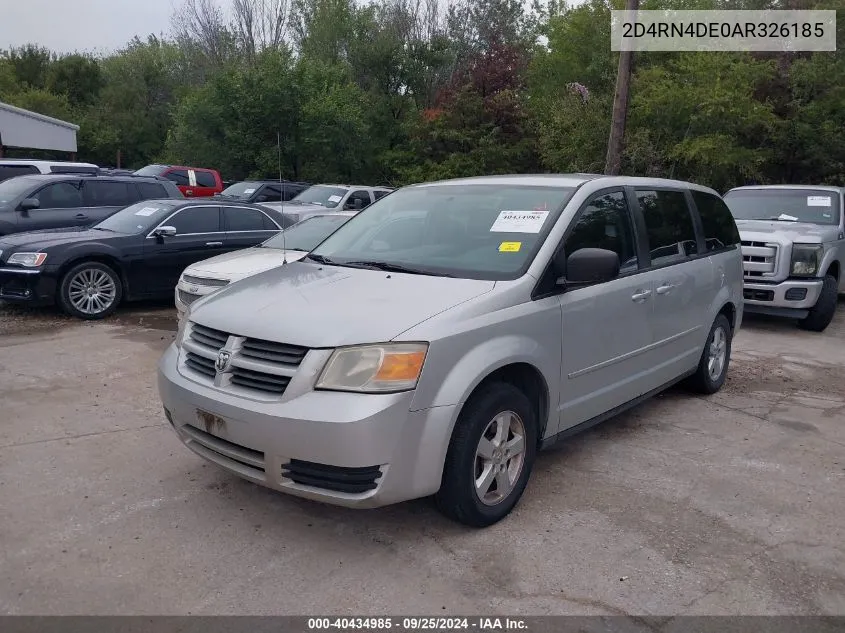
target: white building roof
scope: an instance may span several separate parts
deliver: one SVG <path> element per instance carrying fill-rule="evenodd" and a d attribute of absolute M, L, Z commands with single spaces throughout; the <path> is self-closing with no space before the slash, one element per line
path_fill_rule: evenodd
<path fill-rule="evenodd" d="M 80 126 L 0 102 L 0 142 L 3 146 L 69 152 L 77 152 L 77 140 L 76 135 Z"/>

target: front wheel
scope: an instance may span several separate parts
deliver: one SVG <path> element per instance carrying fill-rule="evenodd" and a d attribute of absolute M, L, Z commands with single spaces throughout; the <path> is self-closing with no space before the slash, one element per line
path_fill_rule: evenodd
<path fill-rule="evenodd" d="M 461 523 L 475 527 L 486 527 L 499 521 L 509 514 L 519 500 L 525 488 L 532 469 L 537 447 L 537 422 L 533 407 L 523 392 L 509 383 L 493 383 L 483 388 L 467 402 L 458 419 L 447 454 L 441 487 L 436 496 L 437 506 L 443 514 Z"/>
<path fill-rule="evenodd" d="M 108 266 L 99 262 L 89 261 L 78 264 L 65 273 L 60 283 L 59 292 L 59 304 L 63 311 L 72 316 L 88 320 L 102 319 L 113 313 L 121 301 L 122 295 L 122 284 L 119 276 L 115 270 Z"/>
<path fill-rule="evenodd" d="M 798 322 L 800 328 L 807 330 L 818 332 L 825 330 L 832 320 L 835 314 L 838 300 L 838 283 L 835 277 L 831 275 L 827 275 L 824 279 L 821 293 L 815 305 L 809 311 L 808 316 Z"/>

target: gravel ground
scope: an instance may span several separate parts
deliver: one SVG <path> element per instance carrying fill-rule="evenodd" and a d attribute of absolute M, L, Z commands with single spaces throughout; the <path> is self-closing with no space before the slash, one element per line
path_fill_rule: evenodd
<path fill-rule="evenodd" d="M 586 615 L 767 614 L 845 614 L 845 303 L 841 302 L 836 322 L 822 334 L 802 332 L 786 321 L 748 318 L 736 340 L 728 382 L 720 394 L 701 399 L 676 388 L 540 456 L 524 499 L 510 518 L 484 531 L 466 529 L 440 518 L 427 499 L 371 511 L 351 511 L 279 495 L 238 479 L 203 462 L 179 443 L 163 418 L 154 383 L 156 362 L 175 333 L 175 312 L 165 305 L 134 306 L 103 322 L 83 323 L 51 311 L 0 307 L 0 533 L 4 554 L 0 570 L 0 614 L 582 614 Z"/>

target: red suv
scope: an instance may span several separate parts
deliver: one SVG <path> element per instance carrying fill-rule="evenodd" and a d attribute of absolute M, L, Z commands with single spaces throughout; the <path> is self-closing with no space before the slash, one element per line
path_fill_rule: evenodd
<path fill-rule="evenodd" d="M 220 174 L 215 170 L 204 168 L 181 166 L 152 164 L 138 170 L 134 174 L 142 176 L 158 176 L 166 178 L 175 183 L 184 196 L 193 198 L 202 197 L 210 197 L 223 191 L 223 184 Z"/>

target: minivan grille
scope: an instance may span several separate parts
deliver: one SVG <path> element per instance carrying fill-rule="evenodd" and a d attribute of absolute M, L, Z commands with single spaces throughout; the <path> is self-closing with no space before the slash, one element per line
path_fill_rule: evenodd
<path fill-rule="evenodd" d="M 229 469 L 260 480 L 265 479 L 264 453 L 223 439 L 213 435 L 191 425 L 181 426 L 181 431 L 188 436 L 193 444 L 195 450 L 209 459 Z"/>
<path fill-rule="evenodd" d="M 773 274 L 776 270 L 777 265 L 778 245 L 769 243 L 754 241 L 741 241 L 744 275 L 747 277 L 761 277 Z"/>
<path fill-rule="evenodd" d="M 342 467 L 322 464 L 294 459 L 282 465 L 282 476 L 298 484 L 340 492 L 351 493 L 362 493 L 378 488 L 377 480 L 383 475 L 379 466 L 363 467 Z"/>
<path fill-rule="evenodd" d="M 281 397 L 310 349 L 305 347 L 265 340 L 243 337 L 191 322 L 184 343 L 184 365 L 194 376 L 210 382 L 223 389 L 241 390 L 245 393 L 260 394 L 273 397 Z M 220 358 L 223 372 L 219 373 L 217 367 L 218 354 L 225 348 L 229 355 L 228 359 Z"/>

